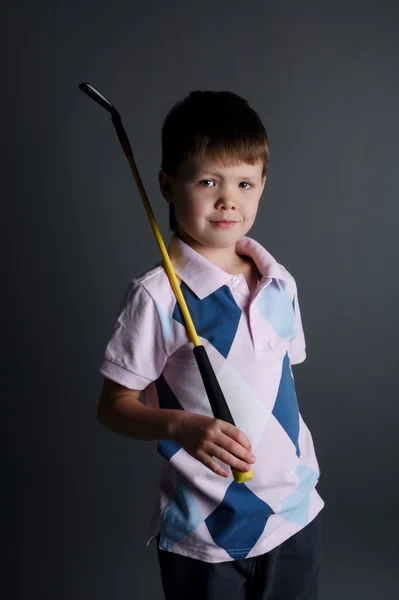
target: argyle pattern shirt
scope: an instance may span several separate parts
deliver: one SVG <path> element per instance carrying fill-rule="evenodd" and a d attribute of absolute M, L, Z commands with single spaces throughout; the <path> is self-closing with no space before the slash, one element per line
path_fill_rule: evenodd
<path fill-rule="evenodd" d="M 250 440 L 256 459 L 251 480 L 239 485 L 231 476 L 224 478 L 212 472 L 173 441 L 159 440 L 156 447 L 163 459 L 160 486 L 155 502 L 148 545 L 159 532 L 161 549 L 208 562 L 222 562 L 256 556 L 269 551 L 306 526 L 323 509 L 324 503 L 316 489 L 320 473 L 311 434 L 300 414 L 291 366 L 303 362 L 307 357 L 296 283 L 292 275 L 257 242 L 245 236 L 237 242 L 235 253 L 252 258 L 260 274 L 257 288 L 251 297 L 244 275 L 231 275 L 216 266 L 174 235 L 168 248 L 172 262 L 200 340 L 206 350 L 236 425 Z M 104 376 L 131 389 L 143 390 L 144 404 L 157 408 L 182 410 L 213 416 L 181 312 L 163 265 L 159 264 L 128 284 L 99 370 Z M 230 472 L 229 467 L 217 459 Z"/>

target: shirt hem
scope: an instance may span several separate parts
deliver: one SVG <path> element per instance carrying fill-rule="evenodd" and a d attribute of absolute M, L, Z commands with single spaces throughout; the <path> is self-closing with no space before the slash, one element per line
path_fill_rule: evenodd
<path fill-rule="evenodd" d="M 253 552 L 248 551 L 249 556 L 246 558 L 252 558 L 269 552 L 306 527 L 310 523 L 311 523 L 324 507 L 325 503 L 314 488 L 317 495 L 315 505 L 313 509 L 311 517 L 306 525 L 298 529 L 297 525 L 289 521 L 285 521 L 275 528 L 271 534 L 267 537 L 266 541 Z M 159 549 L 165 551 L 209 563 L 213 563 L 232 562 L 236 559 L 227 554 L 223 548 L 223 555 L 217 556 L 212 556 L 208 553 L 197 550 L 193 551 L 189 546 L 185 546 L 179 543 L 178 547 L 166 550 L 158 545 Z M 146 545 L 149 546 L 152 541 L 157 538 L 157 534 L 150 538 Z M 236 552 L 245 552 L 247 549 L 240 549 Z"/>

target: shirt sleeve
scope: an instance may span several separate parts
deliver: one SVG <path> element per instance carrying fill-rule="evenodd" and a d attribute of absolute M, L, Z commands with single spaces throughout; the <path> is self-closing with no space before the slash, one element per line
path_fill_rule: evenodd
<path fill-rule="evenodd" d="M 99 370 L 104 376 L 130 389 L 143 390 L 152 382 L 158 379 L 164 368 L 167 358 L 159 314 L 155 302 L 147 290 L 138 282 L 133 280 L 129 285 L 119 308 L 118 315 L 110 338 L 105 349 L 103 361 Z"/>
<path fill-rule="evenodd" d="M 290 341 L 289 352 L 289 356 L 291 365 L 302 363 L 306 357 L 306 343 L 302 324 L 301 313 L 298 298 L 298 293 L 296 283 L 295 288 L 293 301 L 294 315 L 294 321 L 295 337 Z"/>

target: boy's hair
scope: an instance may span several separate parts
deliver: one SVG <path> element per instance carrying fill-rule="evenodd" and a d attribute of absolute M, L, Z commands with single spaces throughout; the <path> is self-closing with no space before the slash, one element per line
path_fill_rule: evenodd
<path fill-rule="evenodd" d="M 180 163 L 191 157 L 211 156 L 220 160 L 227 165 L 243 163 L 254 164 L 263 161 L 263 176 L 266 176 L 269 154 L 268 137 L 264 126 L 258 115 L 243 98 L 229 91 L 195 91 L 191 92 L 184 100 L 177 103 L 166 116 L 162 129 L 162 159 L 161 168 L 169 176 L 176 177 Z M 169 224 L 171 231 L 178 232 L 173 203 L 170 207 Z"/>

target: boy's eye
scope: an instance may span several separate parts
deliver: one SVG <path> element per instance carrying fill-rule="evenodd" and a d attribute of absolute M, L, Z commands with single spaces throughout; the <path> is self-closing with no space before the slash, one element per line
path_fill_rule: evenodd
<path fill-rule="evenodd" d="M 202 180 L 198 183 L 202 186 L 205 187 L 210 187 L 216 183 L 212 180 L 208 179 L 204 180 Z M 240 182 L 239 187 L 241 187 L 246 190 L 251 188 L 252 187 L 253 187 L 251 183 L 243 181 L 244 182 Z"/>

